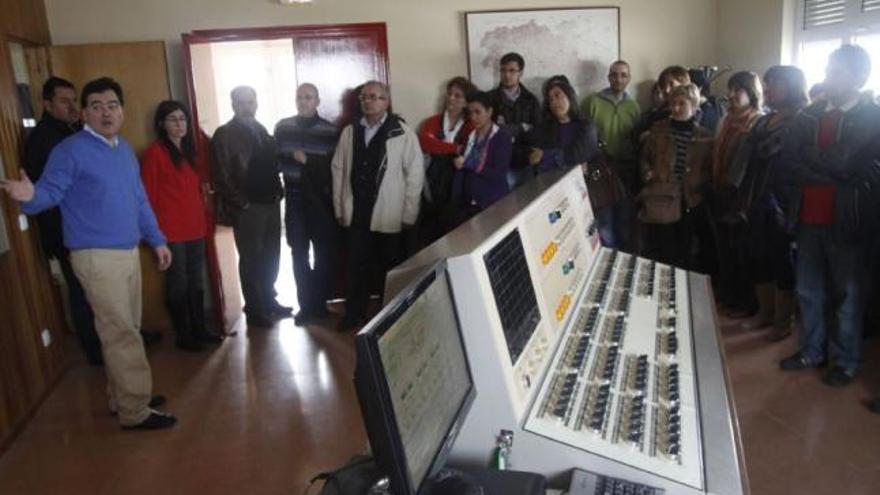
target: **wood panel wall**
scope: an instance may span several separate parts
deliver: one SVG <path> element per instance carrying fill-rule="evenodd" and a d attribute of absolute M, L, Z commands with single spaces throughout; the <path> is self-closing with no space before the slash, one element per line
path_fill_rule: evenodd
<path fill-rule="evenodd" d="M 47 263 L 41 253 L 35 229 L 19 230 L 19 208 L 4 196 L 0 200 L 0 211 L 5 217 L 11 250 L 0 256 L 0 454 L 4 451 L 15 434 L 68 366 L 63 343 L 64 323 L 58 289 L 52 282 Z M 0 70 L 0 154 L 6 176 L 17 177 L 20 166 L 22 132 L 14 79 L 8 46 L 9 41 L 46 46 L 50 40 L 44 5 L 40 1 L 24 0 L 0 0 Z M 53 343 L 47 347 L 42 344 L 41 333 L 43 329 L 49 330 Z"/>

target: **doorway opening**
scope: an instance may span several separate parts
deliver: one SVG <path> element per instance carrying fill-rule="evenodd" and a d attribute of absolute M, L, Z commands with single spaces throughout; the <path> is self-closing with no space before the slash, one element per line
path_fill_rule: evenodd
<path fill-rule="evenodd" d="M 336 124 L 345 118 L 343 98 L 354 88 L 368 80 L 388 81 L 388 54 L 385 23 L 356 24 L 198 31 L 183 35 L 184 50 L 189 98 L 194 118 L 204 133 L 203 138 L 210 138 L 218 127 L 232 119 L 230 92 L 235 86 L 248 85 L 257 91 L 258 107 L 256 118 L 271 134 L 279 120 L 296 114 L 295 91 L 300 84 L 308 82 L 317 86 L 321 100 L 319 115 Z M 209 245 L 209 268 L 214 272 L 210 278 L 216 304 L 215 316 L 227 331 L 233 328 L 241 316 L 243 303 L 237 268 L 238 260 L 231 227 L 212 226 L 213 247 Z M 296 306 L 296 291 L 289 250 L 282 230 L 281 262 L 276 287 L 279 299 L 285 305 Z M 204 170 L 205 177 L 211 177 L 211 170 Z"/>

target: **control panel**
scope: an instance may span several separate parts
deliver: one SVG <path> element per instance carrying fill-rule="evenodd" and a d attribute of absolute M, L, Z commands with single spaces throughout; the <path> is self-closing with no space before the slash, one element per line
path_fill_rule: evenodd
<path fill-rule="evenodd" d="M 689 346 L 690 336 L 685 273 L 672 267 L 618 252 L 602 249 L 588 279 L 581 298 L 577 301 L 573 323 L 565 329 L 549 370 L 526 421 L 525 429 L 565 444 L 648 470 L 679 482 L 697 487 L 702 486 L 702 470 L 697 411 L 694 404 L 693 361 Z"/>

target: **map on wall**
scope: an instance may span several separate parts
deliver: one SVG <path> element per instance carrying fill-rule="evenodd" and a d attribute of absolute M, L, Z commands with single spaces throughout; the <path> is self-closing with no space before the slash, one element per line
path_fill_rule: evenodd
<path fill-rule="evenodd" d="M 607 86 L 606 78 L 608 65 L 619 58 L 619 8 L 578 8 L 573 9 L 524 10 L 466 13 L 470 79 L 479 89 L 488 90 L 499 84 L 498 61 L 506 53 L 515 51 L 525 58 L 525 68 L 521 82 L 540 99 L 542 82 L 553 75 L 565 74 L 574 86 L 580 99 Z"/>

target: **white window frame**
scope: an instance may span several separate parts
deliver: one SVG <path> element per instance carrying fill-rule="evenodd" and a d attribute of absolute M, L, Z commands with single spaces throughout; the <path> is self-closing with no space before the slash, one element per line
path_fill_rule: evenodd
<path fill-rule="evenodd" d="M 845 20 L 840 23 L 808 29 L 804 29 L 804 7 L 806 0 L 797 0 L 794 4 L 796 11 L 793 17 L 795 21 L 792 59 L 797 63 L 802 43 L 812 41 L 819 41 L 835 39 L 840 39 L 842 43 L 850 43 L 859 35 L 880 33 L 880 10 L 866 13 L 861 12 L 862 0 L 846 0 Z"/>
<path fill-rule="evenodd" d="M 804 13 L 806 0 L 797 0 L 792 3 L 796 11 L 793 16 L 795 24 L 793 31 L 793 42 L 791 46 L 791 60 L 794 65 L 804 68 L 806 64 L 806 60 L 801 60 L 802 44 L 810 42 L 838 40 L 841 44 L 848 43 L 854 43 L 859 36 L 880 34 L 880 10 L 866 13 L 861 12 L 862 0 L 846 0 L 843 22 L 808 29 L 804 29 Z M 880 70 L 880 53 L 871 53 L 874 71 Z M 876 91 L 880 90 L 880 88 L 864 88 Z M 808 84 L 819 82 L 808 80 Z"/>

